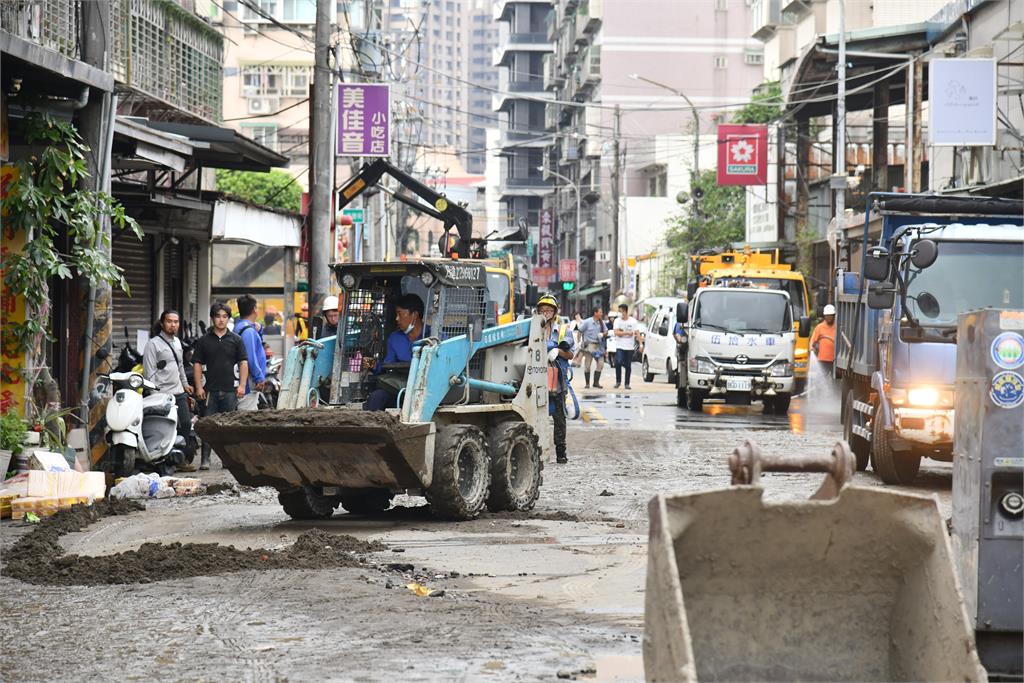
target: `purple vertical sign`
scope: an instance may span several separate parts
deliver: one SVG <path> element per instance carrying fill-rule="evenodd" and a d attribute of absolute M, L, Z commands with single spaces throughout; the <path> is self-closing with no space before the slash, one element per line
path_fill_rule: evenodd
<path fill-rule="evenodd" d="M 339 84 L 338 107 L 337 154 L 343 156 L 386 157 L 390 155 L 390 86 L 386 84 Z"/>

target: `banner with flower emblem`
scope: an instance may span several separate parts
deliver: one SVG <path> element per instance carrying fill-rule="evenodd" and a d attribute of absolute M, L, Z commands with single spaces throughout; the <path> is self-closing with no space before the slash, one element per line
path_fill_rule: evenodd
<path fill-rule="evenodd" d="M 718 148 L 717 181 L 718 185 L 764 185 L 767 180 L 768 156 L 768 128 L 764 125 L 724 125 L 718 125 L 717 144 Z"/>

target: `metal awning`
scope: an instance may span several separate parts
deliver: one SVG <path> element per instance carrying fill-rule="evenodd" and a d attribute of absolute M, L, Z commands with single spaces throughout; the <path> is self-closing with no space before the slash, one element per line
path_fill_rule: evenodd
<path fill-rule="evenodd" d="M 114 145 L 112 153 L 112 169 L 129 170 L 169 169 L 180 173 L 184 171 L 195 150 L 194 146 L 186 138 L 150 128 L 144 118 L 124 116 L 118 116 L 115 121 L 114 136 Z"/>
<path fill-rule="evenodd" d="M 146 120 L 146 124 L 149 128 L 184 137 L 193 147 L 195 161 L 203 167 L 265 172 L 275 167 L 285 167 L 290 163 L 288 158 L 265 147 L 229 128 Z"/>
<path fill-rule="evenodd" d="M 279 211 L 227 199 L 219 199 L 214 203 L 212 222 L 212 236 L 214 240 L 252 243 L 273 247 L 299 247 L 301 243 L 301 233 L 302 219 L 300 215 L 289 212 Z"/>

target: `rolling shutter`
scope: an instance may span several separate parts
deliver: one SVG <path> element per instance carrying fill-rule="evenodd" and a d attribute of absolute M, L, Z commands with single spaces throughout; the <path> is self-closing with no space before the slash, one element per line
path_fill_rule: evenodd
<path fill-rule="evenodd" d="M 134 344 L 136 340 L 136 330 L 149 330 L 154 322 L 152 309 L 153 303 L 153 286 L 154 268 L 151 260 L 152 236 L 146 235 L 140 242 L 132 233 L 128 232 L 112 238 L 112 254 L 113 262 L 123 269 L 123 274 L 130 288 L 130 296 L 118 287 L 113 287 L 112 308 L 113 329 L 112 337 L 115 348 L 126 342 L 125 327 L 128 331 L 127 340 Z"/>

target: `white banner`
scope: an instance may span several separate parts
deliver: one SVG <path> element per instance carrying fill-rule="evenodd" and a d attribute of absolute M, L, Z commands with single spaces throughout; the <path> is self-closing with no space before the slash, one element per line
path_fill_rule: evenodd
<path fill-rule="evenodd" d="M 934 59 L 929 62 L 929 129 L 931 146 L 993 146 L 996 141 L 996 65 L 993 59 L 963 59 Z"/>
<path fill-rule="evenodd" d="M 746 186 L 746 214 L 745 219 L 746 230 L 745 241 L 752 244 L 777 242 L 778 236 L 778 213 L 777 208 L 778 194 L 777 173 L 778 175 L 777 158 L 778 124 L 769 126 L 768 135 L 768 151 L 767 184 Z"/>

